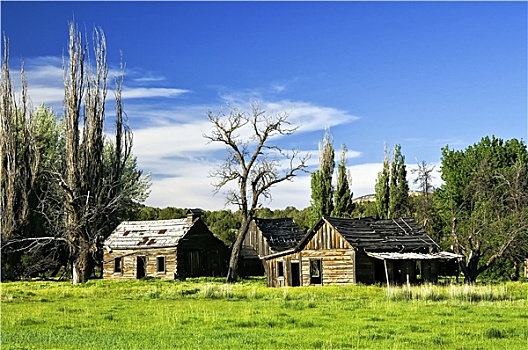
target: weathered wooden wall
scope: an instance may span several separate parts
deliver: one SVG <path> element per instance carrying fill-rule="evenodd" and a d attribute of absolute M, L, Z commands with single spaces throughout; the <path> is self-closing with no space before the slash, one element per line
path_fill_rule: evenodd
<path fill-rule="evenodd" d="M 144 255 L 146 262 L 146 276 L 164 279 L 174 279 L 174 275 L 176 271 L 176 248 L 158 248 L 156 249 L 120 250 L 115 250 L 110 253 L 105 250 L 104 254 L 103 273 L 103 278 L 114 279 L 135 279 L 137 276 L 137 258 Z M 157 272 L 157 257 L 161 256 L 165 257 L 165 273 Z M 120 257 L 122 258 L 122 273 L 114 273 L 115 259 Z"/>
<path fill-rule="evenodd" d="M 375 268 L 375 260 L 362 251 L 356 252 L 356 257 L 355 261 L 356 265 L 356 282 L 360 283 L 369 284 L 374 283 L 376 279 Z"/>
<path fill-rule="evenodd" d="M 267 286 L 270 287 L 275 287 L 292 286 L 294 277 L 292 271 L 291 264 L 295 263 L 299 264 L 299 274 L 297 275 L 300 285 L 302 285 L 300 278 L 301 260 L 300 253 L 294 253 L 287 255 L 273 259 L 269 259 L 265 261 L 266 266 Z M 284 276 L 279 278 L 278 273 L 278 265 L 279 261 L 283 263 L 283 270 Z"/>
<path fill-rule="evenodd" d="M 242 245 L 243 252 L 251 253 L 255 254 L 255 257 L 268 255 L 272 253 L 270 249 L 269 245 L 256 225 L 254 221 L 251 222 L 249 231 L 247 233 Z"/>
<path fill-rule="evenodd" d="M 266 240 L 256 225 L 254 221 L 250 223 L 250 228 L 247 233 L 242 245 L 239 267 L 239 276 L 261 276 L 265 274 L 266 268 L 261 260 L 259 256 L 263 256 L 271 254 L 271 250 Z"/>
<path fill-rule="evenodd" d="M 179 278 L 206 276 L 225 276 L 227 271 L 228 249 L 220 239 L 214 237 L 203 222 L 197 221 L 187 234 L 180 241 L 178 245 L 177 263 L 176 276 Z"/>
<path fill-rule="evenodd" d="M 318 230 L 313 236 L 307 243 L 304 249 L 309 250 L 319 250 L 342 249 L 353 249 L 353 247 L 339 234 L 329 225 L 325 223 Z"/>
<path fill-rule="evenodd" d="M 322 284 L 351 284 L 355 283 L 355 252 L 353 247 L 339 234 L 328 224 L 323 224 L 307 243 L 301 253 L 301 281 L 302 285 L 311 285 L 310 264 L 311 259 L 321 259 L 322 278 Z"/>

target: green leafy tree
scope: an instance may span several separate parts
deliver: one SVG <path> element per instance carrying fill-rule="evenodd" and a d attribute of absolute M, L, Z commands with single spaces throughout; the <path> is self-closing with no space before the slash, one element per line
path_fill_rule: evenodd
<path fill-rule="evenodd" d="M 383 162 L 383 170 L 379 172 L 375 187 L 377 214 L 379 218 L 395 218 L 409 215 L 410 211 L 408 194 L 409 190 L 408 182 L 406 178 L 407 174 L 405 163 L 405 158 L 401 153 L 401 145 L 396 145 L 390 162 L 390 155 L 386 144 L 385 146 L 385 154 Z"/>
<path fill-rule="evenodd" d="M 354 210 L 353 195 L 350 188 L 351 178 L 350 174 L 347 170 L 346 165 L 346 160 L 347 148 L 343 143 L 341 150 L 341 156 L 340 163 L 338 166 L 337 183 L 336 190 L 334 194 L 335 205 L 334 206 L 333 216 L 338 217 L 351 217 L 353 210 Z"/>
<path fill-rule="evenodd" d="M 444 183 L 435 193 L 435 201 L 444 220 L 449 223 L 449 232 L 455 252 L 465 257 L 459 262 L 467 283 L 473 283 L 481 273 L 487 270 L 496 262 L 504 258 L 520 259 L 525 257 L 528 252 L 526 245 L 528 241 L 528 152 L 525 144 L 517 139 L 505 140 L 494 137 L 485 137 L 479 142 L 463 150 L 456 151 L 447 146 L 442 149 L 442 178 Z"/>
<path fill-rule="evenodd" d="M 382 171 L 378 173 L 378 177 L 376 181 L 375 188 L 376 205 L 377 213 L 378 218 L 388 218 L 389 216 L 390 184 L 390 171 L 389 152 L 386 144 L 384 154 L 383 167 Z"/>
<path fill-rule="evenodd" d="M 313 224 L 323 216 L 331 215 L 333 208 L 333 191 L 332 178 L 335 166 L 333 142 L 333 138 L 329 130 L 327 129 L 319 146 L 319 169 L 312 173 L 311 178 L 311 206 L 312 210 L 311 223 Z"/>
<path fill-rule="evenodd" d="M 220 210 L 218 211 L 204 212 L 204 221 L 212 232 L 219 238 L 228 246 L 232 246 L 236 239 L 237 234 L 241 224 L 241 217 L 239 212 L 234 212 L 230 210 Z"/>
<path fill-rule="evenodd" d="M 407 174 L 405 162 L 405 158 L 401 153 L 401 146 L 397 144 L 394 149 L 392 162 L 391 165 L 390 177 L 389 194 L 389 200 L 388 217 L 395 218 L 408 216 L 410 212 L 409 207 L 409 188 L 407 178 Z"/>

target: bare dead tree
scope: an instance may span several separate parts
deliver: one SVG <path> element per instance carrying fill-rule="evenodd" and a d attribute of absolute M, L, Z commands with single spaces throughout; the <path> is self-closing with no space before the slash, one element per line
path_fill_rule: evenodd
<path fill-rule="evenodd" d="M 39 158 L 31 128 L 31 110 L 27 93 L 27 84 L 23 64 L 21 70 L 21 80 L 22 84 L 20 105 L 16 104 L 16 99 L 10 74 L 8 41 L 4 36 L 4 54 L 2 58 L 2 79 L 0 97 L 0 187 L 1 191 L 0 200 L 0 224 L 2 249 L 9 239 L 23 237 L 28 225 L 28 218 L 30 213 L 29 198 L 37 175 L 39 164 Z"/>
<path fill-rule="evenodd" d="M 436 165 L 431 165 L 426 162 L 427 161 L 423 161 L 417 164 L 418 168 L 416 169 L 412 169 L 411 172 L 417 176 L 413 181 L 413 184 L 418 184 L 423 194 L 424 198 L 429 199 L 429 195 L 431 194 L 434 189 L 432 182 L 434 178 L 433 173 Z"/>
<path fill-rule="evenodd" d="M 104 34 L 101 29 L 94 29 L 94 62 L 92 67 L 88 50 L 88 45 L 83 43 L 82 36 L 73 23 L 69 25 L 69 60 L 64 66 L 64 76 L 65 96 L 64 100 L 65 136 L 65 174 L 59 177 L 64 197 L 64 230 L 70 250 L 73 272 L 73 283 L 86 283 L 91 271 L 91 258 L 98 251 L 101 241 L 109 227 L 105 224 L 107 218 L 115 213 L 124 195 L 121 182 L 126 160 L 131 153 L 132 141 L 132 134 L 124 121 L 121 95 L 122 83 L 122 76 L 116 80 L 116 130 L 115 145 L 111 147 L 110 166 L 112 170 L 110 175 L 104 173 L 105 161 L 104 149 L 105 141 L 103 131 L 105 119 L 105 108 L 108 80 L 108 67 L 106 59 L 106 42 Z"/>
<path fill-rule="evenodd" d="M 241 247 L 251 222 L 262 198 L 271 200 L 271 188 L 278 183 L 292 179 L 299 171 L 305 171 L 307 156 L 301 156 L 297 150 L 289 154 L 285 152 L 277 145 L 272 143 L 272 138 L 281 135 L 292 135 L 299 127 L 292 127 L 289 122 L 289 113 L 271 115 L 260 109 L 257 103 L 253 103 L 249 113 L 232 107 L 228 115 L 221 113 L 215 114 L 209 111 L 208 118 L 212 125 L 212 133 L 203 136 L 211 142 L 218 142 L 225 145 L 227 154 L 226 160 L 211 172 L 211 176 L 218 178 L 218 182 L 213 184 L 216 193 L 230 184 L 235 184 L 234 188 L 228 188 L 226 196 L 227 203 L 238 206 L 242 216 L 242 220 L 238 235 L 232 248 L 227 278 L 227 283 L 235 282 L 238 276 L 238 264 Z M 240 135 L 245 131 L 249 131 L 250 136 L 244 138 Z M 281 172 L 283 161 L 288 163 L 286 169 Z"/>

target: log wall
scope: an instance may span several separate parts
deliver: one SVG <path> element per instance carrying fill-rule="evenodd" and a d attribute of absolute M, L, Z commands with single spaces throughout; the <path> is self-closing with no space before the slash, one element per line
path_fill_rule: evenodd
<path fill-rule="evenodd" d="M 155 277 L 163 279 L 174 279 L 176 271 L 176 248 L 157 248 L 159 249 L 129 250 L 115 250 L 110 253 L 106 251 L 104 253 L 103 274 L 103 278 L 108 279 L 137 279 L 137 257 L 145 257 L 146 266 L 145 267 L 146 276 L 151 277 Z M 161 257 L 159 256 L 165 257 L 165 272 L 157 272 L 157 257 Z M 115 258 L 121 258 L 121 272 L 114 272 L 115 262 Z"/>

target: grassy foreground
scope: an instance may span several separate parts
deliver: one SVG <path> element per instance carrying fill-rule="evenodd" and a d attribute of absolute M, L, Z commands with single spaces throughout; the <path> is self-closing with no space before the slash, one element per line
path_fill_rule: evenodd
<path fill-rule="evenodd" d="M 283 289 L 266 288 L 263 280 L 244 281 L 234 285 L 225 285 L 222 280 L 197 279 L 184 282 L 164 282 L 155 280 L 135 281 L 91 281 L 85 285 L 76 286 L 63 282 L 17 282 L 1 284 L 1 349 L 8 349 L 227 349 L 353 349 L 528 349 L 528 284 L 511 283 L 494 286 L 424 286 L 392 288 L 388 292 L 386 288 L 377 286 L 323 287 L 303 287 Z"/>

